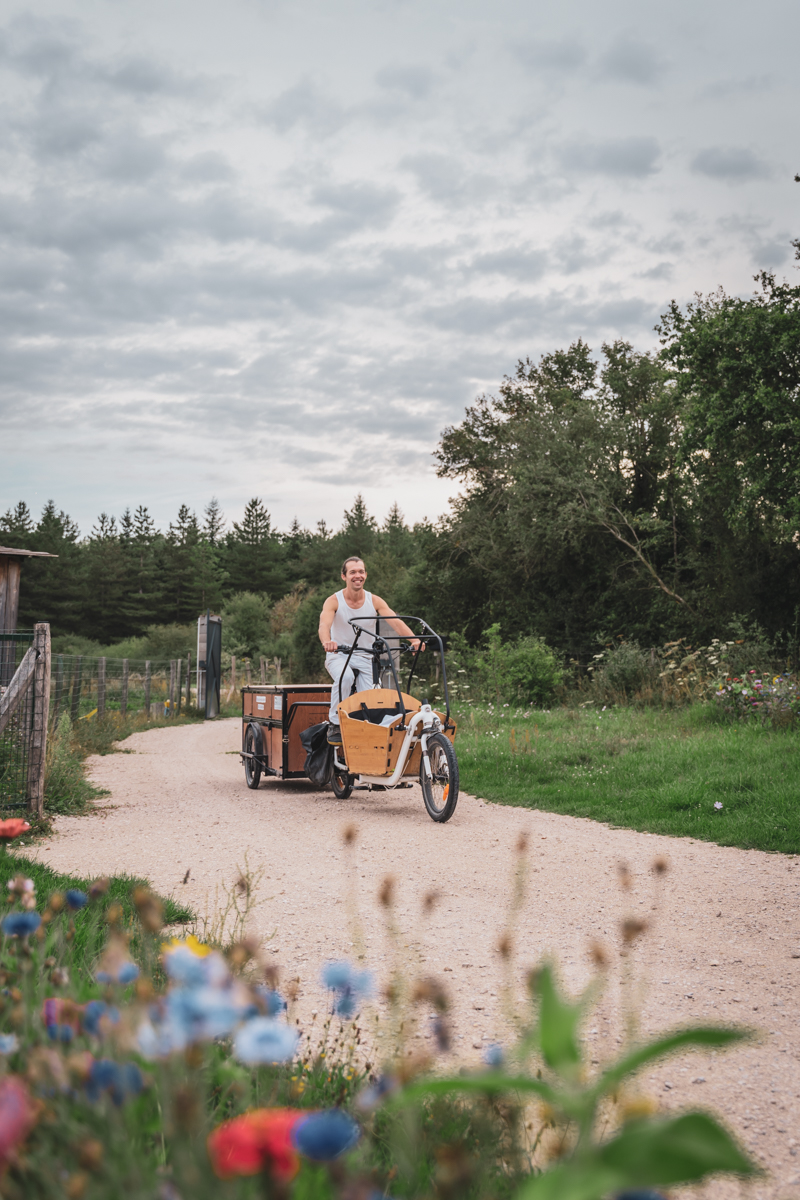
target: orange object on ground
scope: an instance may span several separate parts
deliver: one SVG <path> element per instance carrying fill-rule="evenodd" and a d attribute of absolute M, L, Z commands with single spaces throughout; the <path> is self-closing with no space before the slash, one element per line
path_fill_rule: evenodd
<path fill-rule="evenodd" d="M 299 1168 L 299 1157 L 292 1142 L 291 1133 L 297 1123 L 309 1114 L 307 1110 L 276 1108 L 253 1110 L 223 1123 L 209 1134 L 207 1144 L 213 1169 L 219 1178 L 227 1179 L 242 1175 L 253 1175 L 267 1168 L 278 1180 L 291 1180 Z"/>

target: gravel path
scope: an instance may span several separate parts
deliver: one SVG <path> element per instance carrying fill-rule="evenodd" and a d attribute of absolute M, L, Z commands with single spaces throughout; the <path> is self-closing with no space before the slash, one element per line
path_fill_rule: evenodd
<path fill-rule="evenodd" d="M 213 908 L 216 889 L 232 885 L 247 851 L 250 868 L 264 871 L 252 927 L 266 937 L 284 976 L 302 979 L 299 1012 L 305 1022 L 326 1003 L 317 981 L 322 961 L 352 954 L 348 877 L 356 883 L 368 964 L 384 979 L 393 955 L 377 893 L 387 873 L 397 879 L 395 909 L 401 954 L 447 982 L 454 997 L 454 1053 L 459 1060 L 476 1061 L 486 1043 L 507 1032 L 501 1009 L 502 962 L 495 947 L 506 922 L 519 833 L 529 834 L 527 897 L 517 917 L 515 985 L 520 992 L 526 969 L 549 951 L 557 955 L 565 983 L 575 990 L 589 979 L 588 943 L 598 937 L 617 955 L 620 919 L 631 913 L 647 917 L 652 929 L 635 949 L 636 968 L 647 981 L 643 1025 L 652 1032 L 690 1021 L 735 1021 L 758 1029 L 758 1040 L 722 1055 L 686 1055 L 661 1065 L 641 1081 L 665 1109 L 700 1104 L 718 1110 L 771 1174 L 746 1188 L 733 1181 L 714 1181 L 696 1194 L 719 1200 L 747 1195 L 779 1200 L 800 1195 L 800 1042 L 798 1012 L 800 859 L 607 828 L 591 821 L 495 805 L 462 794 L 452 822 L 438 827 L 426 816 L 418 787 L 393 793 L 356 793 L 344 803 L 302 781 L 264 782 L 256 793 L 246 789 L 238 756 L 238 720 L 141 732 L 123 743 L 128 752 L 91 760 L 91 778 L 112 793 L 92 817 L 57 817 L 54 835 L 33 852 L 56 869 L 88 876 L 126 872 L 145 875 L 162 894 L 174 894 L 201 914 Z M 594 1060 L 602 1061 L 618 1049 L 618 973 L 614 971 L 603 1002 L 586 1031 Z M 651 865 L 658 854 L 670 861 L 657 910 Z M 349 821 L 359 829 L 355 852 L 344 849 L 341 831 Z M 422 898 L 433 887 L 442 894 L 431 915 L 421 916 Z M 623 893 L 616 872 L 621 860 L 632 869 L 633 887 Z M 425 1029 L 415 1034 L 417 1045 L 431 1044 Z"/>

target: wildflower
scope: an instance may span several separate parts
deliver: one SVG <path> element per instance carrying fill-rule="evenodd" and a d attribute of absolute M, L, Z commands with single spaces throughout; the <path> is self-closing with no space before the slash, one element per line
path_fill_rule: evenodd
<path fill-rule="evenodd" d="M 336 993 L 334 1001 L 334 1011 L 336 1015 L 347 1018 L 353 1016 L 356 1011 L 359 998 L 368 998 L 373 992 L 373 977 L 369 971 L 357 971 L 346 961 L 329 962 L 323 967 L 322 980 L 324 986 Z"/>
<path fill-rule="evenodd" d="M 126 943 L 120 936 L 111 936 L 99 962 L 99 968 L 96 972 L 95 976 L 98 982 L 125 985 L 131 983 L 138 977 L 139 968 L 128 956 Z"/>
<path fill-rule="evenodd" d="M 18 1049 L 19 1043 L 16 1034 L 2 1034 L 0 1037 L 0 1054 L 7 1055 L 14 1053 Z"/>
<path fill-rule="evenodd" d="M 194 987 L 205 985 L 220 985 L 229 979 L 230 973 L 227 965 L 221 955 L 198 941 L 195 936 L 191 935 L 184 941 L 174 940 L 162 948 L 165 969 L 170 979 L 183 986 Z"/>
<path fill-rule="evenodd" d="M 299 1169 L 299 1157 L 291 1138 L 292 1129 L 305 1114 L 298 1109 L 255 1109 L 223 1123 L 210 1133 L 207 1140 L 208 1151 L 214 1173 L 222 1179 L 254 1175 L 265 1169 L 278 1180 L 286 1182 L 292 1179 Z"/>
<path fill-rule="evenodd" d="M 504 1053 L 501 1045 L 497 1043 L 492 1043 L 484 1051 L 483 1056 L 483 1060 L 490 1068 L 497 1069 L 501 1069 L 504 1064 Z"/>
<path fill-rule="evenodd" d="M 258 983 L 253 990 L 259 1010 L 269 1017 L 277 1016 L 287 1009 L 287 1003 L 277 990 L 272 989 Z"/>
<path fill-rule="evenodd" d="M 376 1108 L 381 1101 L 396 1091 L 399 1086 L 398 1080 L 393 1075 L 381 1075 L 359 1093 L 356 1102 L 357 1107 L 361 1110 L 367 1112 Z"/>
<path fill-rule="evenodd" d="M 274 1064 L 291 1060 L 297 1048 L 299 1037 L 297 1030 L 282 1022 L 270 1017 L 254 1017 L 239 1028 L 234 1039 L 234 1054 L 239 1061 L 249 1066 L 254 1066 L 267 1063 Z"/>
<path fill-rule="evenodd" d="M 625 944 L 630 944 L 641 934 L 647 929 L 647 922 L 641 919 L 634 917 L 628 917 L 622 923 L 622 931 Z"/>
<path fill-rule="evenodd" d="M 101 877 L 94 881 L 89 890 L 89 900 L 95 900 L 107 893 L 110 885 L 110 881 L 108 877 Z"/>
<path fill-rule="evenodd" d="M 0 840 L 6 842 L 15 839 L 25 832 L 29 831 L 31 827 L 29 823 L 23 819 L 19 818 L 11 818 L 0 821 Z"/>
<path fill-rule="evenodd" d="M 304 1156 L 314 1161 L 330 1161 L 340 1156 L 355 1145 L 360 1136 L 360 1129 L 357 1123 L 339 1108 L 326 1111 L 312 1113 L 302 1119 L 293 1127 L 291 1135 L 295 1146 Z"/>
<path fill-rule="evenodd" d="M 82 1007 L 70 1000 L 57 997 L 52 997 L 44 1001 L 41 1012 L 42 1020 L 50 1039 L 67 1043 L 79 1032 Z"/>
<path fill-rule="evenodd" d="M 714 805 L 715 810 L 720 810 L 724 807 L 722 802 L 716 801 Z"/>
<path fill-rule="evenodd" d="M 137 887 L 133 893 L 133 900 L 141 923 L 145 930 L 152 933 L 159 932 L 163 924 L 163 907 L 159 898 L 147 887 Z"/>
<path fill-rule="evenodd" d="M 37 912 L 26 911 L 28 912 L 12 913 L 5 917 L 0 923 L 0 927 L 6 936 L 27 936 L 36 931 L 41 924 L 41 917 Z"/>
<path fill-rule="evenodd" d="M 67 905 L 72 911 L 77 911 L 85 907 L 89 899 L 86 893 L 78 889 L 68 889 L 65 896 Z"/>
<path fill-rule="evenodd" d="M 121 1064 L 109 1059 L 99 1059 L 92 1062 L 85 1084 L 87 1094 L 90 1100 L 96 1101 L 103 1092 L 107 1092 L 115 1105 L 119 1108 L 127 1097 L 135 1095 L 142 1091 L 144 1084 L 143 1076 L 138 1066 L 132 1062 Z"/>
<path fill-rule="evenodd" d="M 119 1009 L 100 1000 L 93 1000 L 84 1005 L 81 1020 L 84 1032 L 92 1036 L 100 1036 L 103 1031 L 103 1021 L 108 1025 L 115 1025 L 119 1023 L 120 1015 Z"/>
<path fill-rule="evenodd" d="M 36 1122 L 37 1111 L 26 1085 L 19 1077 L 12 1075 L 0 1080 L 0 1167 L 7 1163 L 13 1151 L 26 1137 Z"/>

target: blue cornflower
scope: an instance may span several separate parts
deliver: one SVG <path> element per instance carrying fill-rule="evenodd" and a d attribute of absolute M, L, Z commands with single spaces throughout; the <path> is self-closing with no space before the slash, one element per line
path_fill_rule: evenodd
<path fill-rule="evenodd" d="M 322 974 L 322 981 L 325 986 L 336 993 L 333 1006 L 335 1014 L 348 1019 L 357 1011 L 359 998 L 369 998 L 373 990 L 373 977 L 370 971 L 358 971 L 345 961 L 325 963 Z"/>
<path fill-rule="evenodd" d="M 5 936 L 26 936 L 36 931 L 41 924 L 41 917 L 37 912 L 27 911 L 10 914 L 3 919 L 0 925 Z"/>
<path fill-rule="evenodd" d="M 260 984 L 253 988 L 259 1000 L 263 1004 L 266 1015 L 270 1017 L 278 1016 L 287 1009 L 287 1004 L 280 993 Z"/>
<path fill-rule="evenodd" d="M 291 1060 L 297 1048 L 299 1037 L 297 1030 L 283 1022 L 269 1017 L 255 1017 L 240 1027 L 234 1038 L 234 1054 L 238 1060 L 250 1066 L 279 1063 Z"/>
<path fill-rule="evenodd" d="M 83 891 L 76 889 L 68 889 L 65 894 L 66 903 L 71 910 L 76 911 L 85 907 L 88 902 L 88 895 Z"/>
<path fill-rule="evenodd" d="M 139 1094 L 144 1085 L 142 1074 L 138 1066 L 133 1063 L 119 1064 L 109 1059 L 100 1059 L 93 1062 L 85 1085 L 88 1097 L 93 1101 L 97 1100 L 103 1091 L 107 1091 L 115 1105 L 120 1106 L 127 1096 Z"/>
<path fill-rule="evenodd" d="M 105 1016 L 111 1024 L 116 1025 L 120 1019 L 119 1009 L 100 1000 L 94 1000 L 87 1003 L 84 1007 L 81 1020 L 84 1032 L 97 1037 L 100 1032 L 100 1021 Z"/>
<path fill-rule="evenodd" d="M 98 970 L 95 976 L 98 982 L 107 983 L 114 983 L 125 985 L 134 981 L 139 976 L 139 967 L 131 961 L 126 961 L 119 965 L 115 971 L 102 970 Z"/>
<path fill-rule="evenodd" d="M 491 1068 L 498 1069 L 502 1068 L 504 1061 L 504 1053 L 501 1045 L 497 1043 L 492 1043 L 484 1050 L 483 1057 L 484 1062 Z"/>
<path fill-rule="evenodd" d="M 311 1160 L 324 1162 L 335 1159 L 355 1145 L 360 1136 L 360 1128 L 354 1120 L 338 1108 L 311 1114 L 299 1122 L 292 1131 L 292 1139 L 298 1151 Z"/>

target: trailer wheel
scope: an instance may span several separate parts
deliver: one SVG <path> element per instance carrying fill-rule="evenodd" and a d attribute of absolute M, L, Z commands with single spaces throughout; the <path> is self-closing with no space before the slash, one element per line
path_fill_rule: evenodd
<path fill-rule="evenodd" d="M 261 728 L 252 722 L 246 729 L 243 749 L 246 753 L 259 755 L 263 753 Z M 248 788 L 255 789 L 259 787 L 262 771 L 262 764 L 258 759 L 247 757 L 244 761 L 245 780 Z"/>
<path fill-rule="evenodd" d="M 424 760 L 420 757 L 420 782 L 426 809 L 431 819 L 439 823 L 443 823 L 449 820 L 455 810 L 458 798 L 459 782 L 459 774 L 457 760 L 452 744 L 442 733 L 434 733 L 427 738 L 428 755 L 433 777 L 429 780 L 425 772 Z"/>
<path fill-rule="evenodd" d="M 349 798 L 353 790 L 354 778 L 345 771 L 340 771 L 334 768 L 331 784 L 333 792 L 338 799 L 345 799 Z"/>

